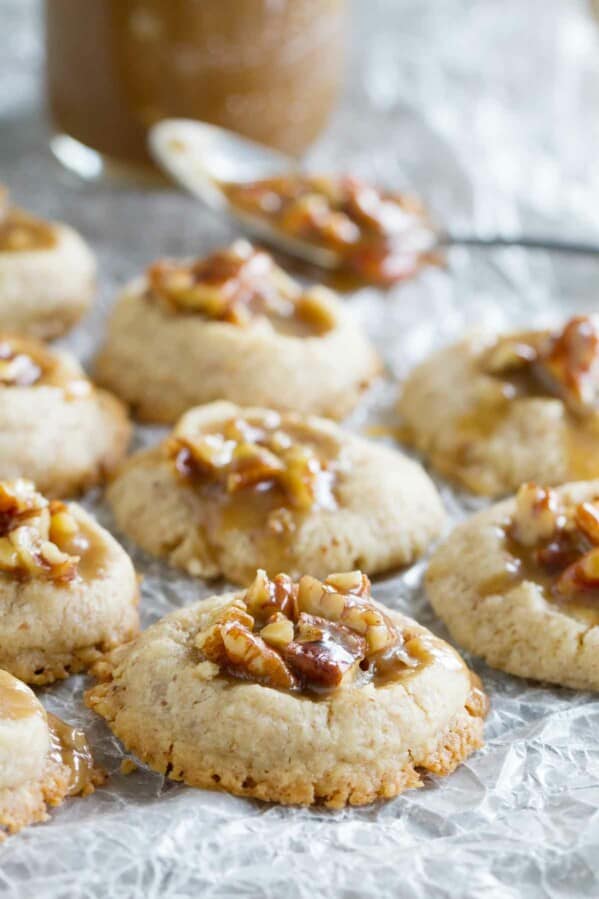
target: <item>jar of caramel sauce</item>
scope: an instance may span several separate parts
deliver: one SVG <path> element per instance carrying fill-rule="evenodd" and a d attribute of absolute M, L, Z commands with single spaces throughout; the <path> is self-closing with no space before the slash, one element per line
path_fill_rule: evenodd
<path fill-rule="evenodd" d="M 45 0 L 48 103 L 55 132 L 108 158 L 128 163 L 147 164 L 146 135 L 147 128 L 164 117 L 187 117 L 215 123 L 295 155 L 302 153 L 322 129 L 335 102 L 341 79 L 344 37 L 345 0 Z"/>

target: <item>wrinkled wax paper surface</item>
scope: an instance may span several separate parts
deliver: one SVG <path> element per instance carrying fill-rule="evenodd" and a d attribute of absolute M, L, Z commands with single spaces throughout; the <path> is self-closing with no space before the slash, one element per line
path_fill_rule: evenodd
<path fill-rule="evenodd" d="M 424 788 L 375 807 L 337 812 L 284 809 L 172 784 L 143 768 L 126 777 L 119 773 L 122 750 L 103 724 L 82 706 L 83 676 L 42 692 L 48 708 L 86 728 L 98 760 L 112 773 L 108 784 L 88 799 L 68 801 L 47 823 L 8 840 L 0 850 L 0 896 L 45 899 L 80 897 L 316 897 L 536 897 L 599 896 L 599 700 L 587 694 L 540 686 L 494 672 L 473 660 L 492 698 L 485 747 L 448 779 L 428 779 Z M 500 3 L 465 0 L 354 0 L 354 39 L 346 95 L 331 129 L 313 153 L 314 166 L 345 166 L 388 183 L 412 186 L 429 201 L 439 221 L 452 228 L 508 234 L 518 230 L 599 241 L 599 32 L 583 0 L 504 0 Z M 92 314 L 65 342 L 87 365 L 96 350 L 116 287 L 159 254 L 190 254 L 229 240 L 233 232 L 190 199 L 175 192 L 84 184 L 60 169 L 47 152 L 38 83 L 41 60 L 38 5 L 32 0 L 0 0 L 0 179 L 8 183 L 20 203 L 79 227 L 99 254 L 101 294 Z M 599 260 L 511 250 L 455 250 L 451 251 L 448 270 L 431 270 L 385 295 L 368 288 L 347 297 L 347 304 L 375 340 L 396 380 L 429 351 L 475 323 L 501 327 L 599 308 Z M 143 624 L 210 592 L 207 587 L 162 566 L 127 546 L 143 576 Z M 445 635 L 421 592 L 422 563 L 401 575 L 375 582 L 375 596 Z M 396 388 L 390 383 L 378 387 L 350 423 L 354 427 L 390 421 Z M 478 505 L 440 485 L 455 521 Z M 85 502 L 110 528 L 109 514 L 98 495 Z M 158 439 L 158 429 L 138 430 L 138 445 Z"/>

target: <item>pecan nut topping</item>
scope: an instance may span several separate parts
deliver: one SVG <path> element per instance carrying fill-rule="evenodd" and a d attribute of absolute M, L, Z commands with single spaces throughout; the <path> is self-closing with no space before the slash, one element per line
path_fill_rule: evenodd
<path fill-rule="evenodd" d="M 353 177 L 325 177 L 299 174 L 243 183 L 228 182 L 221 185 L 230 202 L 244 213 L 261 219 L 285 234 L 336 253 L 343 267 L 349 269 L 364 279 L 378 283 L 389 283 L 413 273 L 425 260 L 436 242 L 435 234 L 422 204 L 413 197 L 378 189 Z"/>
<path fill-rule="evenodd" d="M 595 316 L 576 316 L 569 320 L 561 330 L 555 333 L 540 331 L 500 337 L 483 357 L 482 366 L 485 373 L 504 378 L 524 374 L 528 376 L 530 387 L 539 392 L 561 398 L 569 410 L 578 416 L 584 416 L 599 410 L 599 322 Z M 519 394 L 521 385 L 517 385 L 515 392 Z"/>
<path fill-rule="evenodd" d="M 267 416 L 255 416 L 250 420 L 239 417 L 226 421 L 213 433 L 188 433 L 183 429 L 178 429 L 167 444 L 167 455 L 173 462 L 180 477 L 191 482 L 218 485 L 224 493 L 232 496 L 249 489 L 267 490 L 273 488 L 279 492 L 291 508 L 306 511 L 316 504 L 330 507 L 335 503 L 332 491 L 335 474 L 335 460 L 320 452 L 310 439 L 302 440 L 301 433 L 294 434 L 294 421 L 292 417 L 287 424 L 276 412 Z"/>
<path fill-rule="evenodd" d="M 223 674 L 260 683 L 271 687 L 296 691 L 329 691 L 349 683 L 358 683 L 360 677 L 376 681 L 378 668 L 388 677 L 392 665 L 403 671 L 415 667 L 418 661 L 411 657 L 403 636 L 389 618 L 372 602 L 369 579 L 359 571 L 330 575 L 323 583 L 306 575 L 296 584 L 287 575 L 281 574 L 271 579 L 260 569 L 244 596 L 226 607 L 207 628 L 196 635 L 195 646 L 201 654 L 200 666 L 207 661 L 217 665 Z"/>
<path fill-rule="evenodd" d="M 148 298 L 159 300 L 168 311 L 200 315 L 209 320 L 229 323 L 241 327 L 248 326 L 255 319 L 269 320 L 274 327 L 292 331 L 294 324 L 298 331 L 318 335 L 328 332 L 336 326 L 336 317 L 332 305 L 330 292 L 320 286 L 305 290 L 278 267 L 266 252 L 256 249 L 246 241 L 241 240 L 204 258 L 189 262 L 162 260 L 155 263 L 148 269 Z"/>
<path fill-rule="evenodd" d="M 20 579 L 38 578 L 63 583 L 73 580 L 77 574 L 79 557 L 64 551 L 61 547 L 69 542 L 78 532 L 77 523 L 65 504 L 59 501 L 49 501 L 35 490 L 31 482 L 20 479 L 12 482 L 0 481 L 0 571 Z"/>
<path fill-rule="evenodd" d="M 506 529 L 510 542 L 510 551 L 517 556 L 527 573 L 546 587 L 547 594 L 557 600 L 596 605 L 599 612 L 599 498 L 572 504 L 561 503 L 556 491 L 533 484 L 525 484 L 518 491 L 514 516 Z"/>

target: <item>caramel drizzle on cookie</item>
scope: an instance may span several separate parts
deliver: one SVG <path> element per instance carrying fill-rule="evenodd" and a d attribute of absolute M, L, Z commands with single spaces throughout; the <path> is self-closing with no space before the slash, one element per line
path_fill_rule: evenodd
<path fill-rule="evenodd" d="M 593 609 L 599 614 L 599 497 L 574 504 L 561 502 L 558 493 L 554 490 L 531 483 L 522 486 L 517 493 L 515 514 L 503 528 L 508 552 L 519 563 L 511 568 L 511 578 L 520 580 L 525 577 L 541 584 L 548 598 L 558 603 Z"/>
<path fill-rule="evenodd" d="M 301 333 L 319 335 L 330 331 L 336 324 L 335 316 L 330 307 L 329 292 L 319 286 L 304 290 L 278 267 L 266 252 L 253 248 L 247 241 L 237 241 L 228 248 L 219 250 L 208 256 L 189 263 L 171 260 L 159 260 L 148 269 L 148 298 L 158 298 L 168 311 L 199 314 L 207 319 L 244 327 L 259 317 L 268 317 L 276 328 L 293 331 L 294 327 Z"/>
<path fill-rule="evenodd" d="M 239 416 L 224 422 L 216 432 L 195 435 L 175 434 L 167 444 L 167 453 L 173 462 L 180 477 L 191 482 L 217 485 L 232 498 L 248 490 L 262 492 L 273 490 L 283 497 L 286 505 L 298 511 L 305 511 L 315 506 L 333 508 L 336 504 L 333 490 L 335 479 L 336 460 L 319 451 L 316 445 L 318 434 L 306 431 L 306 440 L 296 439 L 293 423 L 287 425 L 277 413 L 271 413 L 270 417 L 256 418 L 250 421 Z"/>
<path fill-rule="evenodd" d="M 569 320 L 561 331 L 554 333 L 540 331 L 500 337 L 482 358 L 483 369 L 486 373 L 507 379 L 511 383 L 513 395 L 545 395 L 556 396 L 563 400 L 568 410 L 578 417 L 585 417 L 599 408 L 599 324 L 594 316 L 576 316 Z"/>
<path fill-rule="evenodd" d="M 372 600 L 369 579 L 360 571 L 332 574 L 323 582 L 306 575 L 296 583 L 283 573 L 270 580 L 264 571 L 259 570 L 254 581 L 243 596 L 220 612 L 211 625 L 195 637 L 195 645 L 201 652 L 204 659 L 216 665 L 221 673 L 240 679 L 255 681 L 270 687 L 295 691 L 328 692 L 353 682 L 387 678 L 392 671 L 416 669 L 422 661 L 410 653 L 402 635 L 389 618 Z"/>
<path fill-rule="evenodd" d="M 23 479 L 19 479 L 13 482 L 0 481 L 0 571 L 20 580 L 36 578 L 62 584 L 72 581 L 77 576 L 79 556 L 72 555 L 59 548 L 79 532 L 77 523 L 65 504 L 59 501 L 49 501 L 35 490 L 32 483 Z"/>

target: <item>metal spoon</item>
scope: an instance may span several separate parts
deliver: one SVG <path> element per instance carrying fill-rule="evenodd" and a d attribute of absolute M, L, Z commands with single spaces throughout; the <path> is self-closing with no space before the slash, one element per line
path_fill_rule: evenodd
<path fill-rule="evenodd" d="M 299 170 L 298 162 L 291 157 L 220 127 L 189 119 L 164 119 L 150 129 L 148 140 L 149 149 L 155 161 L 176 182 L 220 214 L 226 214 L 240 221 L 249 232 L 294 256 L 327 269 L 337 269 L 341 261 L 340 256 L 335 252 L 286 235 L 266 221 L 238 209 L 231 204 L 221 186 L 225 182 L 256 181 L 278 175 L 295 173 Z M 554 239 L 520 234 L 508 237 L 496 235 L 480 236 L 438 231 L 433 238 L 438 246 L 464 246 L 486 248 L 514 247 L 586 255 L 599 255 L 599 244 Z"/>

